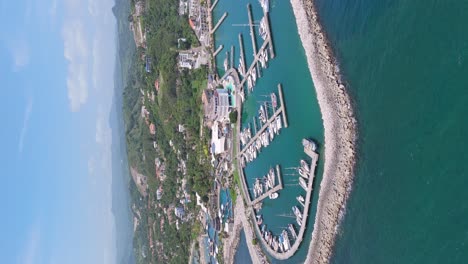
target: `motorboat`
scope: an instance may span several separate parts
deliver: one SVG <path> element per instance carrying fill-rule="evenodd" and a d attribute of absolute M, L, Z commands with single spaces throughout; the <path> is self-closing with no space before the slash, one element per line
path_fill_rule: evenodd
<path fill-rule="evenodd" d="M 304 203 L 305 201 L 304 197 L 300 195 L 296 197 L 297 201 L 301 203 Z"/>
<path fill-rule="evenodd" d="M 288 227 L 289 230 L 294 239 L 297 239 L 297 234 L 294 228 L 294 225 L 293 224 L 289 224 Z"/>
<path fill-rule="evenodd" d="M 301 167 L 299 167 L 298 170 L 300 176 L 306 179 L 310 178 L 309 177 L 308 172 L 306 171 Z"/>
<path fill-rule="evenodd" d="M 302 218 L 296 217 L 296 221 L 299 226 L 303 225 L 302 224 Z"/>
<path fill-rule="evenodd" d="M 317 147 L 317 145 L 313 140 L 304 138 L 302 141 L 302 145 L 303 143 L 304 148 L 314 151 L 316 151 Z"/>
<path fill-rule="evenodd" d="M 302 159 L 300 160 L 301 168 L 303 168 L 304 171 L 309 172 L 310 170 L 309 164 L 304 160 Z"/>
<path fill-rule="evenodd" d="M 299 183 L 302 188 L 306 191 L 308 190 L 307 184 L 304 179 L 305 178 L 299 178 Z"/>
<path fill-rule="evenodd" d="M 277 105 L 277 98 L 275 93 L 271 93 L 271 95 L 270 95 L 273 108 L 276 109 Z"/>
<path fill-rule="evenodd" d="M 271 193 L 269 196 L 270 199 L 277 199 L 279 195 L 277 192 L 273 192 L 275 193 Z"/>
<path fill-rule="evenodd" d="M 302 214 L 297 206 L 293 206 L 292 209 L 292 210 L 294 213 L 296 217 L 302 218 Z"/>

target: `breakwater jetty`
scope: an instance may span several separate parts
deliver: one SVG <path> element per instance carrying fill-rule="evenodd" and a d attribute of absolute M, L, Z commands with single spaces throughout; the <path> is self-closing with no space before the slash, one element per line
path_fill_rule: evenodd
<path fill-rule="evenodd" d="M 356 122 L 350 97 L 340 74 L 338 65 L 328 42 L 327 37 L 320 23 L 314 0 L 310 1 L 302 0 L 290 0 L 292 5 L 299 33 L 306 55 L 310 73 L 312 77 L 324 123 L 325 141 L 324 147 L 325 151 L 323 176 L 320 186 L 319 198 L 317 206 L 317 211 L 311 243 L 305 263 L 329 263 L 338 230 L 340 215 L 343 215 L 353 180 L 355 161 L 355 144 L 357 136 Z"/>

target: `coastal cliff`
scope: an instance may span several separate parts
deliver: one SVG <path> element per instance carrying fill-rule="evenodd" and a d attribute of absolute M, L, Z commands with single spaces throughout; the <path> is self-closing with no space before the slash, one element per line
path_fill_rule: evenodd
<path fill-rule="evenodd" d="M 316 218 L 308 253 L 305 263 L 328 263 L 331 256 L 340 219 L 344 213 L 346 202 L 350 192 L 354 174 L 355 158 L 355 146 L 357 135 L 356 122 L 350 98 L 340 74 L 337 62 L 328 43 L 326 35 L 319 22 L 319 18 L 315 7 L 314 0 L 291 0 L 299 34 L 306 54 L 309 68 L 317 94 L 324 125 L 325 137 L 325 156 L 323 177 L 320 187 Z"/>

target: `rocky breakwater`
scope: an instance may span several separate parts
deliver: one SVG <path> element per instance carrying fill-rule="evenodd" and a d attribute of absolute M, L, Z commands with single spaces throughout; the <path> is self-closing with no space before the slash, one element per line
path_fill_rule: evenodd
<path fill-rule="evenodd" d="M 340 73 L 338 65 L 328 42 L 326 35 L 319 22 L 319 18 L 313 0 L 291 0 L 292 5 L 295 16 L 299 34 L 306 53 L 309 68 L 315 87 L 324 124 L 325 140 L 324 171 L 320 187 L 316 218 L 308 253 L 305 263 L 328 263 L 332 253 L 339 222 L 345 210 L 345 205 L 351 189 L 354 174 L 355 158 L 355 146 L 357 135 L 357 128 L 351 101 Z"/>

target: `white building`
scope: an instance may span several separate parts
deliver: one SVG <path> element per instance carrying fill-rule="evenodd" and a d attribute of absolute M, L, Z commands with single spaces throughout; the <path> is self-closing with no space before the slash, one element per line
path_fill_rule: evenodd
<path fill-rule="evenodd" d="M 225 137 L 221 135 L 220 131 L 219 130 L 219 126 L 216 122 L 212 127 L 212 131 L 211 148 L 211 153 L 214 155 L 220 154 L 225 152 Z"/>
<path fill-rule="evenodd" d="M 213 96 L 212 102 L 214 105 L 213 110 L 214 108 L 214 114 L 216 117 L 216 121 L 221 121 L 219 122 L 227 121 L 229 118 L 229 112 L 230 108 L 229 97 L 228 91 L 225 89 L 216 89 Z"/>

